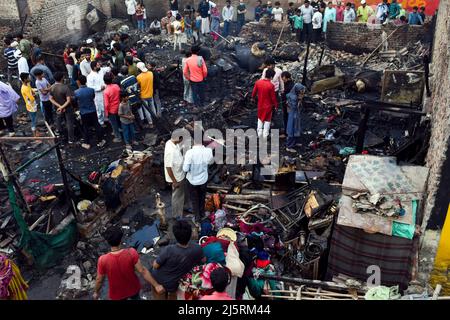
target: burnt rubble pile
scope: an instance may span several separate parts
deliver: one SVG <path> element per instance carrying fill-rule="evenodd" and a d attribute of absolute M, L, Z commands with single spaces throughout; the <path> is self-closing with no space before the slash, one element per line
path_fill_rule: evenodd
<path fill-rule="evenodd" d="M 297 153 L 288 152 L 280 141 L 280 168 L 275 175 L 261 175 L 262 161 L 251 165 L 213 165 L 210 169 L 207 205 L 208 217 L 195 232 L 197 241 L 203 237 L 214 237 L 222 228 L 231 228 L 237 235 L 237 241 L 251 252 L 257 262 L 268 255 L 273 266 L 272 274 L 317 280 L 325 278 L 332 234 L 338 214 L 343 181 L 349 156 L 356 154 L 397 157 L 397 161 L 423 166 L 429 135 L 428 123 L 419 105 L 395 97 L 410 97 L 407 88 L 415 88 L 414 95 L 423 88 L 424 59 L 429 51 L 419 43 L 398 51 L 386 50 L 372 54 L 355 55 L 326 48 L 323 44 L 298 44 L 286 25 L 263 22 L 246 24 L 239 36 L 213 42 L 208 37 L 201 49 L 209 70 L 206 92 L 207 103 L 201 111 L 183 104 L 182 55 L 174 50 L 169 38 L 164 35 L 143 35 L 135 31 L 129 31 L 129 45 L 137 48 L 138 56 L 147 62 L 155 62 L 161 77 L 160 95 L 163 107 L 162 119 L 155 121 L 157 131 L 140 136 L 147 153 L 122 157 L 122 150 L 108 149 L 94 159 L 67 149 L 63 156 L 77 195 L 75 218 L 82 236 L 69 262 L 81 269 L 83 278 L 82 290 L 72 290 L 64 279 L 58 294 L 59 299 L 79 298 L 91 291 L 98 256 L 103 252 L 101 233 L 112 224 L 120 225 L 127 231 L 128 245 L 135 246 L 147 258 L 154 257 L 159 247 L 169 243 L 162 216 L 139 212 L 137 221 L 123 216 L 125 211 L 149 192 L 145 185 L 151 180 L 158 186 L 151 193 L 168 191 L 163 174 L 164 143 L 174 129 L 182 127 L 192 131 L 195 120 L 202 120 L 203 129 L 247 129 L 256 127 L 256 105 L 249 99 L 254 83 L 260 76 L 265 58 L 273 55 L 282 71 L 290 71 L 295 82 L 305 82 L 307 93 L 302 105 L 302 135 L 298 142 Z M 36 224 L 35 229 L 44 233 L 62 221 L 72 205 L 66 202 L 59 177 L 53 181 L 57 158 L 50 156 L 51 161 L 18 175 L 25 197 L 33 197 L 32 213 L 26 219 L 31 226 L 45 213 L 53 216 L 51 223 L 43 220 Z M 17 251 L 18 236 L 4 184 L 0 182 L 0 249 L 9 252 Z M 14 167 L 28 159 L 22 155 L 31 145 L 8 146 L 10 162 Z M 103 194 L 119 194 L 120 205 L 111 208 L 103 197 L 98 197 L 103 181 L 116 179 Z M 134 242 L 135 233 L 149 225 L 156 230 L 151 244 Z M 282 127 L 280 110 L 274 118 L 274 127 Z M 111 33 L 97 33 L 107 45 L 110 41 Z M 249 156 L 248 151 L 241 155 L 234 145 L 236 157 Z M 141 163 L 148 152 L 151 156 L 148 164 Z M 43 146 L 35 146 L 33 152 L 43 152 Z M 93 189 L 93 197 L 86 197 L 86 191 Z M 385 75 L 385 69 L 398 73 Z M 207 143 L 224 144 L 212 139 Z M 28 125 L 28 120 L 24 117 L 22 125 Z M 40 180 L 33 180 L 40 171 Z M 305 80 L 304 67 L 305 61 L 307 65 Z M 149 204 L 141 205 L 148 211 Z M 96 171 L 98 176 L 89 176 Z"/>

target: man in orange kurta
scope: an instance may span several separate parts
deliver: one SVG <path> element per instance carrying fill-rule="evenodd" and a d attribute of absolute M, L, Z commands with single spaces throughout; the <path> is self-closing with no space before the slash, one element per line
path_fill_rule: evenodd
<path fill-rule="evenodd" d="M 266 78 L 258 80 L 255 84 L 252 95 L 252 99 L 255 99 L 256 95 L 258 98 L 258 125 L 257 127 L 258 137 L 262 137 L 266 138 L 269 136 L 273 109 L 278 109 L 278 105 L 275 92 L 275 87 L 271 82 L 275 74 L 275 71 L 269 68 L 266 72 Z"/>

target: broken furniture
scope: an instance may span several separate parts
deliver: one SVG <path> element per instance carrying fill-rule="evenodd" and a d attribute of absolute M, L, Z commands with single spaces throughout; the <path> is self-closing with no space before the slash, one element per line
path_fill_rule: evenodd
<path fill-rule="evenodd" d="M 104 187 L 107 182 L 112 188 L 106 193 L 104 193 L 92 202 L 88 209 L 78 215 L 78 226 L 80 233 L 83 237 L 88 238 L 94 233 L 99 230 L 137 199 L 146 192 L 150 177 L 152 161 L 152 154 L 148 152 L 133 152 L 126 158 L 117 165 L 116 170 L 119 166 L 123 169 L 117 172 L 118 176 L 115 176 L 114 171 L 103 175 L 101 179 L 101 183 Z M 115 207 L 108 207 L 105 196 L 110 198 L 114 188 L 118 192 L 114 198 Z"/>

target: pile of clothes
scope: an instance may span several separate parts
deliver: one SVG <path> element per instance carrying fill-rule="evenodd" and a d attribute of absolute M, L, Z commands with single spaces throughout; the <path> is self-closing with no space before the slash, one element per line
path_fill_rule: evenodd
<path fill-rule="evenodd" d="M 275 268 L 271 256 L 282 254 L 285 247 L 269 224 L 263 221 L 259 217 L 252 215 L 237 218 L 233 215 L 229 215 L 226 209 L 222 207 L 222 198 L 218 195 L 213 195 L 207 201 L 206 207 L 208 211 L 206 220 L 202 221 L 199 243 L 206 259 L 205 264 L 196 267 L 183 277 L 180 283 L 178 300 L 197 300 L 203 296 L 211 294 L 213 290 L 210 279 L 211 272 L 218 268 L 226 268 L 230 271 L 231 280 L 226 292 L 236 300 L 260 298 L 266 291 L 280 289 L 277 281 L 266 281 L 259 278 L 261 274 L 275 275 Z"/>

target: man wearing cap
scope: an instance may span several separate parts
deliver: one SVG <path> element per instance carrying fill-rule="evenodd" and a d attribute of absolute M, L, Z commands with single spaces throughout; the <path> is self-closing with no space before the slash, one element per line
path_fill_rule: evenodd
<path fill-rule="evenodd" d="M 304 4 L 300 7 L 300 9 L 303 19 L 303 27 L 301 41 L 306 41 L 308 42 L 311 38 L 313 29 L 312 26 L 312 19 L 314 12 L 309 0 L 305 0 Z"/>
<path fill-rule="evenodd" d="M 143 103 L 143 111 L 150 127 L 153 128 L 153 122 L 152 115 L 156 118 L 159 114 L 156 109 L 153 97 L 154 97 L 154 76 L 152 72 L 148 70 L 144 62 L 140 62 L 136 65 L 138 69 L 141 73 L 137 76 L 137 80 L 140 88 L 140 96 Z"/>
<path fill-rule="evenodd" d="M 22 56 L 22 54 L 20 50 L 16 50 L 14 53 L 15 58 L 18 60 L 18 77 L 19 75 L 19 78 L 22 73 L 26 73 L 29 74 L 29 67 L 28 62 L 26 58 Z"/>
<path fill-rule="evenodd" d="M 105 73 L 101 71 L 101 64 L 97 61 L 91 61 L 91 71 L 87 77 L 87 87 L 95 90 L 95 95 L 95 100 L 94 100 L 97 112 L 98 123 L 102 126 L 104 126 L 105 116 L 104 94 L 103 93 L 106 88 L 105 82 L 104 81 L 104 77 Z"/>
<path fill-rule="evenodd" d="M 4 41 L 6 47 L 4 51 L 4 58 L 7 60 L 8 64 L 7 72 L 8 82 L 10 85 L 12 82 L 12 76 L 18 73 L 18 58 L 17 60 L 15 56 L 15 52 L 17 49 L 18 43 L 8 38 L 7 37 Z"/>
<path fill-rule="evenodd" d="M 321 41 L 322 28 L 322 24 L 323 18 L 318 6 L 313 7 L 314 13 L 312 20 L 313 31 L 312 38 L 312 42 L 316 43 L 317 42 Z"/>
<path fill-rule="evenodd" d="M 369 17 L 374 14 L 374 10 L 369 6 L 367 6 L 366 1 L 367 0 L 361 0 L 361 5 L 362 6 L 358 7 L 357 12 L 358 22 L 367 23 Z"/>

